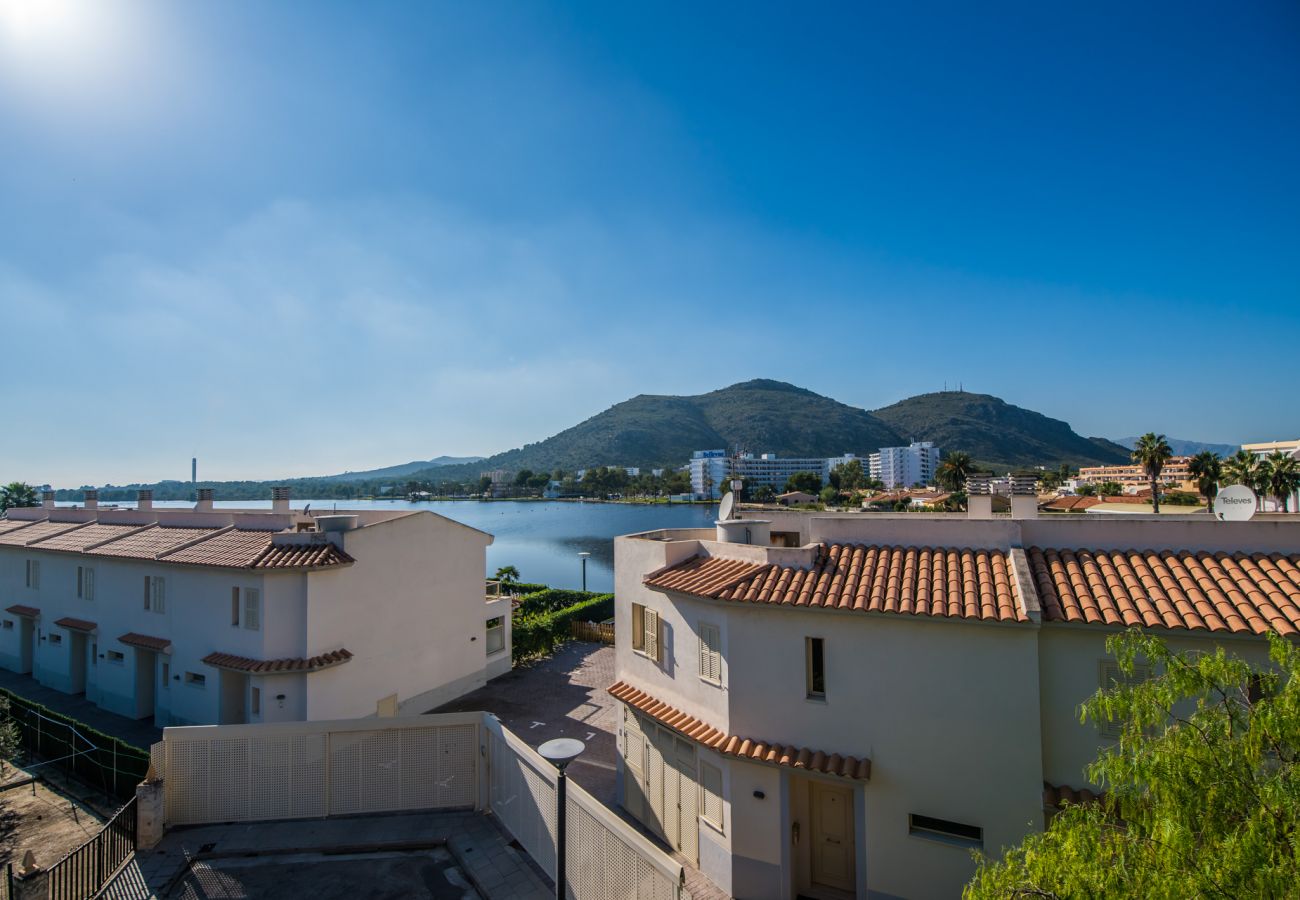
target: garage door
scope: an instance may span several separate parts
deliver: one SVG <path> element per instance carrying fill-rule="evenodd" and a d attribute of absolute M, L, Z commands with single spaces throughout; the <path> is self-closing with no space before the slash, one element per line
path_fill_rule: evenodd
<path fill-rule="evenodd" d="M 698 794 L 696 752 L 692 742 L 633 713 L 625 707 L 625 805 L 631 814 L 657 834 L 693 864 L 698 864 Z"/>

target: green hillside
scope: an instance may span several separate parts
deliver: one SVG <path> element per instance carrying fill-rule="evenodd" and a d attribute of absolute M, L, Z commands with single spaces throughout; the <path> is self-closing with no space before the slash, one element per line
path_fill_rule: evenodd
<path fill-rule="evenodd" d="M 888 424 L 907 439 L 933 441 L 945 451 L 962 450 L 978 461 L 999 471 L 1065 462 L 1075 465 L 1116 464 L 1129 462 L 1129 451 L 1102 438 L 1086 438 L 1075 433 L 1066 422 L 1015 406 L 990 395 L 948 391 L 918 395 L 874 411 L 874 415 Z"/>

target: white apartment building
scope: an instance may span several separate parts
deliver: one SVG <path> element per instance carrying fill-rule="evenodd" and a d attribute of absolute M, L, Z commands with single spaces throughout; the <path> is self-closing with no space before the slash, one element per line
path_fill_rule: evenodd
<path fill-rule="evenodd" d="M 871 478 L 881 481 L 888 490 L 933 484 L 940 461 L 940 451 L 931 441 L 913 442 L 907 447 L 882 447 L 877 453 L 869 454 L 869 468 Z"/>
<path fill-rule="evenodd" d="M 1227 523 L 1135 517 L 1121 521 L 1035 519 L 974 520 L 918 516 L 864 517 L 773 511 L 769 520 L 720 521 L 716 529 L 662 530 L 616 540 L 616 683 L 609 690 L 620 701 L 618 802 L 700 868 L 722 889 L 740 898 L 956 897 L 973 873 L 972 848 L 995 855 L 1045 823 L 1060 799 L 1088 790 L 1084 768 L 1114 736 L 1111 730 L 1079 722 L 1078 705 L 1117 675 L 1104 640 L 1131 624 L 1155 629 L 1177 649 L 1224 647 L 1258 664 L 1267 660 L 1266 629 L 1300 635 L 1300 529 L 1286 520 Z"/>
<path fill-rule="evenodd" d="M 796 473 L 811 472 L 826 483 L 831 471 L 837 466 L 859 458 L 852 454 L 831 458 L 811 458 L 783 457 L 770 453 L 759 454 L 745 453 L 730 457 L 725 450 L 694 451 L 690 464 L 692 491 L 698 498 L 717 499 L 729 489 L 729 483 L 732 478 L 740 478 L 750 487 L 765 485 L 777 492 L 783 491 L 788 479 Z"/>
<path fill-rule="evenodd" d="M 278 488 L 274 510 L 214 510 L 207 491 L 194 509 L 154 509 L 146 496 L 136 508 L 99 508 L 91 491 L 84 508 L 11 508 L 0 524 L 0 665 L 67 693 L 79 694 L 111 712 L 164 725 L 290 721 L 421 713 L 482 685 L 511 668 L 509 599 L 485 598 L 485 553 L 492 536 L 425 511 L 363 511 L 308 515 L 290 509 L 287 491 Z"/>

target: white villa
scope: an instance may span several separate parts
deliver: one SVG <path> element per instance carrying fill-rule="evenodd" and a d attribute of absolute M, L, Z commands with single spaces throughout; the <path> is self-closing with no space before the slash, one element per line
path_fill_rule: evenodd
<path fill-rule="evenodd" d="M 485 554 L 491 535 L 424 511 L 359 511 L 309 515 L 291 509 L 287 489 L 277 489 L 272 511 L 213 509 L 210 491 L 202 491 L 195 509 L 155 509 L 144 490 L 136 508 L 100 508 L 92 491 L 81 508 L 56 508 L 49 493 L 43 507 L 10 510 L 0 523 L 0 665 L 134 719 L 153 718 L 157 725 L 257 723 L 423 713 L 511 670 L 509 599 L 485 597 Z"/>
<path fill-rule="evenodd" d="M 974 870 L 970 849 L 996 854 L 1045 822 L 1061 799 L 1088 795 L 1083 768 L 1114 735 L 1079 719 L 1078 704 L 1118 675 L 1103 645 L 1108 636 L 1132 624 L 1155 629 L 1175 647 L 1208 649 L 1218 644 L 1258 664 L 1268 659 L 1264 632 L 1300 633 L 1300 527 L 1285 521 L 1237 523 L 1159 519 L 958 519 L 913 514 L 895 517 L 772 512 L 769 520 L 720 521 L 716 529 L 662 530 L 617 539 L 616 697 L 621 703 L 619 788 L 621 805 L 730 893 L 743 898 L 957 897 Z"/>

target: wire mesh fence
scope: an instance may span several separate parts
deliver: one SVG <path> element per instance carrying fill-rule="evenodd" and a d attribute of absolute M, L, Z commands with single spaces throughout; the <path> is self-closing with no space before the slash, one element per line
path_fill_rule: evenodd
<path fill-rule="evenodd" d="M 0 695 L 8 704 L 7 718 L 17 726 L 20 747 L 31 760 L 27 767 L 38 773 L 45 767 L 56 768 L 82 783 L 125 802 L 134 796 L 136 786 L 145 778 L 150 762 L 149 753 L 8 691 L 0 690 Z"/>

